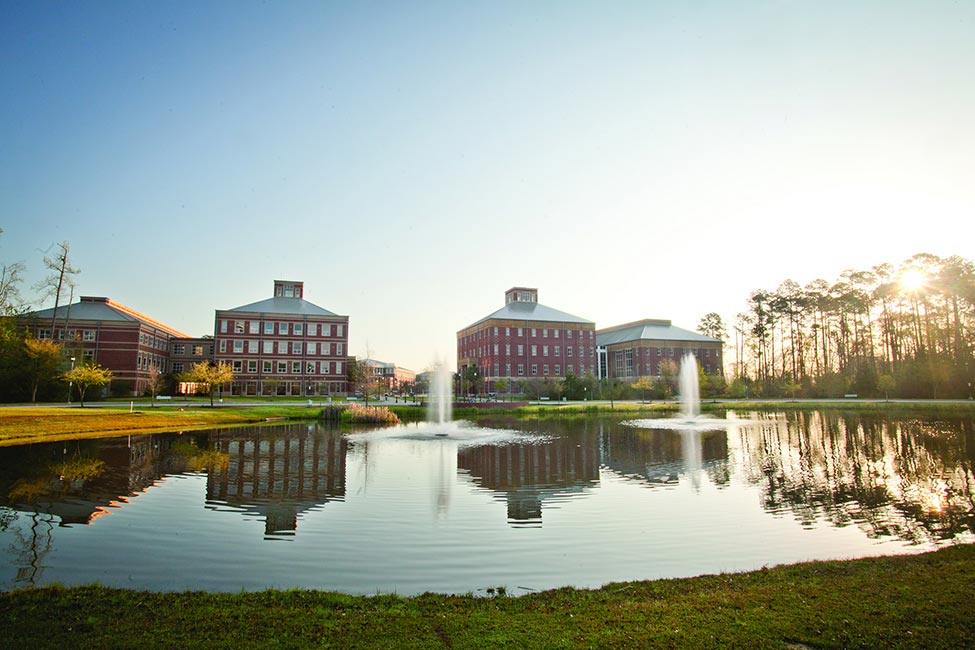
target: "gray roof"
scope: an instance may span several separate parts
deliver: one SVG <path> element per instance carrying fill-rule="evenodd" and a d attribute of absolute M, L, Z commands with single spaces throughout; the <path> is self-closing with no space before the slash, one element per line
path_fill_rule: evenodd
<path fill-rule="evenodd" d="M 276 296 L 268 299 L 224 311 L 296 315 L 307 316 L 311 315 L 335 317 L 339 315 L 300 298 Z"/>
<path fill-rule="evenodd" d="M 670 321 L 662 320 L 642 320 L 634 323 L 596 332 L 597 346 L 603 347 L 624 342 L 647 340 L 676 341 L 698 343 L 722 343 L 720 340 L 705 336 L 699 333 L 673 326 Z"/>
<path fill-rule="evenodd" d="M 82 296 L 79 302 L 68 305 L 62 305 L 57 308 L 57 319 L 64 319 L 70 317 L 71 322 L 82 321 L 121 322 L 141 323 L 164 330 L 175 336 L 186 337 L 187 335 L 167 325 L 134 310 L 127 306 L 102 297 L 88 297 Z M 34 318 L 41 321 L 50 319 L 54 316 L 55 308 L 49 308 L 28 314 L 30 318 Z"/>
<path fill-rule="evenodd" d="M 532 321 L 558 322 L 590 324 L 594 322 L 546 306 L 536 302 L 518 301 L 512 301 L 497 311 L 475 322 L 467 327 L 472 327 L 490 319 L 498 319 Z"/>

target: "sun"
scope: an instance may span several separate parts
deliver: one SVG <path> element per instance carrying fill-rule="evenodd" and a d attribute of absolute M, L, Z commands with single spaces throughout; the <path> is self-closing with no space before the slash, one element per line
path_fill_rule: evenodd
<path fill-rule="evenodd" d="M 899 279 L 900 286 L 905 290 L 911 292 L 916 292 L 923 288 L 927 282 L 927 275 L 922 271 L 918 269 L 906 269 L 901 275 Z"/>

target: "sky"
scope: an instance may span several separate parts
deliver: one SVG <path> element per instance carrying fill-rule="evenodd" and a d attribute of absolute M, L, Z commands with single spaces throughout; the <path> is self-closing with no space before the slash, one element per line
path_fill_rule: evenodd
<path fill-rule="evenodd" d="M 975 258 L 975 1 L 804 2 L 783 0 L 691 2 L 345 2 L 157 1 L 81 2 L 0 0 L 0 262 L 27 265 L 22 293 L 47 274 L 41 258 L 67 239 L 77 268 L 77 295 L 108 296 L 192 336 L 213 334 L 214 312 L 266 299 L 275 279 L 304 280 L 306 300 L 350 318 L 350 351 L 420 371 L 439 359 L 454 363 L 457 331 L 502 307 L 508 287 L 538 287 L 540 303 L 606 326 L 657 317 L 693 331 L 706 313 L 717 312 L 730 327 L 753 291 L 821 278 L 835 282 L 844 269 L 899 263 L 917 253 Z"/>

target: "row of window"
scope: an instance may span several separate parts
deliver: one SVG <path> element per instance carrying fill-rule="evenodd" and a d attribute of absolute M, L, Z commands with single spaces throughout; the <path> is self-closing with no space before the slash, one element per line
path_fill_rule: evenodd
<path fill-rule="evenodd" d="M 262 374 L 282 374 L 301 375 L 303 367 L 305 375 L 317 375 L 342 374 L 343 362 L 320 361 L 308 361 L 304 362 L 300 361 L 264 361 L 259 364 L 257 360 L 232 360 L 231 365 L 234 372 L 238 374 L 244 373 L 252 375 L 257 374 L 260 366 Z"/>
<path fill-rule="evenodd" d="M 505 337 L 510 337 L 514 330 L 516 337 L 523 337 L 526 329 L 528 330 L 530 337 L 537 338 L 540 332 L 542 338 L 549 338 L 550 334 L 553 339 L 559 339 L 561 335 L 568 339 L 578 338 L 580 340 L 587 338 L 593 341 L 594 337 L 594 331 L 590 330 L 576 330 L 570 329 L 562 330 L 555 328 L 551 329 L 547 328 L 528 328 L 494 327 L 479 330 L 471 334 L 461 337 L 462 343 L 471 343 L 475 341 L 490 337 L 493 330 L 493 336 L 498 337 L 503 330 Z"/>
<path fill-rule="evenodd" d="M 141 345 L 163 350 L 167 349 L 168 345 L 168 340 L 153 336 L 140 332 L 139 339 L 140 346 Z M 91 331 L 91 338 L 84 338 L 83 340 L 89 340 L 94 341 L 94 331 Z M 87 336 L 88 331 L 84 332 Z"/>
<path fill-rule="evenodd" d="M 178 343 L 172 345 L 172 354 L 176 356 L 185 356 L 187 345 Z M 189 345 L 191 356 L 204 356 L 204 345 Z"/>
<path fill-rule="evenodd" d="M 548 364 L 541 364 L 543 377 L 551 375 L 558 376 L 562 376 L 562 368 L 561 364 L 555 364 L 551 366 Z M 589 366 L 583 365 L 579 367 L 579 374 L 584 376 L 588 371 L 590 374 L 594 372 L 594 366 L 590 364 Z M 505 364 L 504 373 L 505 377 L 512 377 L 512 364 Z M 517 364 L 517 376 L 525 376 L 525 364 Z M 539 364 L 531 364 L 530 369 L 531 375 L 538 376 Z M 493 377 L 500 377 L 500 364 L 494 364 L 493 369 Z M 575 373 L 575 366 L 569 363 L 566 367 L 566 373 Z"/>
<path fill-rule="evenodd" d="M 344 333 L 344 325 L 328 323 L 312 323 L 281 321 L 238 321 L 220 320 L 219 326 L 220 332 L 225 334 L 231 331 L 235 334 L 260 334 L 262 329 L 265 335 L 300 336 L 306 336 L 313 337 L 317 336 L 328 337 L 333 336 L 342 337 Z"/>
<path fill-rule="evenodd" d="M 231 350 L 236 354 L 249 354 L 282 355 L 286 354 L 316 356 L 332 356 L 333 344 L 329 342 L 309 342 L 301 341 L 297 342 L 277 341 L 242 340 L 238 339 L 232 340 L 219 340 L 219 353 L 226 353 Z M 334 343 L 334 355 L 339 356 L 344 356 L 344 343 Z"/>
<path fill-rule="evenodd" d="M 57 340 L 72 340 L 76 341 L 80 340 L 86 342 L 94 342 L 96 339 L 96 330 L 84 330 L 80 331 L 71 329 L 66 330 L 60 329 L 55 331 Z M 51 330 L 48 328 L 42 328 L 38 330 L 37 339 L 51 339 Z"/>
<path fill-rule="evenodd" d="M 534 357 L 539 356 L 539 348 L 541 348 L 541 357 L 547 357 L 552 356 L 561 358 L 562 346 L 558 345 L 552 346 L 542 345 L 544 346 L 530 345 L 530 356 Z M 474 356 L 481 357 L 486 356 L 492 348 L 487 346 L 480 346 L 482 347 L 467 349 L 462 352 L 461 356 L 466 357 Z M 576 348 L 572 346 L 565 346 L 565 352 L 567 357 L 573 357 L 575 353 Z M 525 345 L 519 344 L 514 347 L 517 351 L 517 356 L 524 356 Z M 586 355 L 586 348 L 583 346 L 578 346 L 578 356 L 583 359 Z M 512 344 L 504 344 L 504 354 L 510 357 L 512 349 Z M 493 344 L 493 355 L 500 355 L 501 344 Z M 595 357 L 594 348 L 590 347 L 588 357 Z M 550 349 L 552 353 L 550 356 Z"/>

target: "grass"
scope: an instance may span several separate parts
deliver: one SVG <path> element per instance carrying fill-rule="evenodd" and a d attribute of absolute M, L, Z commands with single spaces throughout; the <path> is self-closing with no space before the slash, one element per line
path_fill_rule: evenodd
<path fill-rule="evenodd" d="M 322 409 L 295 404 L 277 406 L 204 408 L 200 407 L 181 408 L 176 406 L 132 409 L 107 407 L 89 408 L 71 408 L 49 407 L 0 409 L 0 446 L 35 442 L 117 435 L 127 433 L 149 433 L 180 430 L 196 430 L 209 428 L 260 423 L 270 420 L 318 418 Z"/>
<path fill-rule="evenodd" d="M 950 648 L 975 647 L 975 619 L 972 615 L 971 594 L 975 586 L 975 545 L 958 545 L 927 554 L 793 565 L 740 574 L 724 574 L 685 579 L 610 584 L 599 590 L 560 589 L 513 598 L 425 594 L 410 598 L 388 595 L 361 597 L 314 591 L 273 591 L 233 594 L 135 592 L 94 586 L 72 588 L 53 587 L 0 593 L 0 647 L 65 648 L 495 648 Z"/>
<path fill-rule="evenodd" d="M 216 408 L 208 408 L 200 401 L 186 407 L 172 405 L 150 407 L 144 402 L 130 412 L 129 404 L 91 408 L 38 407 L 34 408 L 0 408 L 0 446 L 45 441 L 119 435 L 125 433 L 149 433 L 179 430 L 194 430 L 261 423 L 269 421 L 321 419 L 323 409 L 318 405 L 307 406 L 307 402 L 277 402 L 254 406 L 236 405 L 231 401 Z M 900 401 L 894 402 L 863 400 L 810 401 L 752 401 L 706 401 L 701 404 L 702 411 L 718 412 L 728 410 L 814 410 L 833 409 L 884 412 L 892 415 L 917 412 L 975 414 L 975 401 Z M 656 402 L 648 403 L 625 401 L 612 404 L 605 402 L 555 402 L 486 410 L 460 407 L 453 409 L 454 417 L 475 419 L 507 413 L 522 417 L 554 417 L 651 412 L 676 412 L 680 406 L 674 402 Z M 425 418 L 425 408 L 418 405 L 384 405 L 404 421 L 416 421 Z"/>

